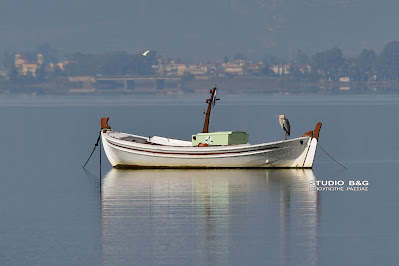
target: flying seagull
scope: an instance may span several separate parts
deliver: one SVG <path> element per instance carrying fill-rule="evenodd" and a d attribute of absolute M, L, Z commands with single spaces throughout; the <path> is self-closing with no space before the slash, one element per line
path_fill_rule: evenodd
<path fill-rule="evenodd" d="M 151 50 L 146 50 L 143 54 L 142 52 L 142 56 L 147 56 L 150 51 Z"/>
<path fill-rule="evenodd" d="M 285 116 L 284 114 L 281 114 L 277 116 L 279 119 L 279 123 L 283 130 L 284 130 L 285 134 L 285 140 L 287 140 L 287 136 L 290 136 L 290 125 L 289 121 Z"/>

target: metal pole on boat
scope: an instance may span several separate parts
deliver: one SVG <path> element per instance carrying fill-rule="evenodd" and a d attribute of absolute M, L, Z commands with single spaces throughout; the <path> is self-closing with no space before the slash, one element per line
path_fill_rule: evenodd
<path fill-rule="evenodd" d="M 210 90 L 211 95 L 210 99 L 208 99 L 207 98 L 206 103 L 208 103 L 208 108 L 206 113 L 206 117 L 205 119 L 202 133 L 208 133 L 209 129 L 209 125 L 211 110 L 212 108 L 215 104 L 217 100 L 221 100 L 216 98 L 216 89 L 217 91 L 216 84 L 213 89 Z"/>

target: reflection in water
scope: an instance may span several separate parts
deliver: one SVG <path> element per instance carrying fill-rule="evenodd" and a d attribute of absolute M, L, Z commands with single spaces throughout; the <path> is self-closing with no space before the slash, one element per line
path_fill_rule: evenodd
<path fill-rule="evenodd" d="M 242 265 L 254 262 L 262 263 L 276 262 L 280 264 L 317 265 L 317 251 L 318 197 L 317 192 L 309 191 L 309 181 L 316 179 L 312 170 L 237 170 L 123 170 L 111 169 L 103 181 L 102 194 L 103 257 L 104 265 L 131 264 L 195 264 L 218 265 L 233 264 Z"/>

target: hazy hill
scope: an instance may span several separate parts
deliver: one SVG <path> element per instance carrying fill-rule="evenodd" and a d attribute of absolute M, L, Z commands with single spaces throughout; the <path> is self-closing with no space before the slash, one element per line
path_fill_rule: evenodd
<path fill-rule="evenodd" d="M 193 61 L 212 59 L 216 57 L 230 56 L 239 51 L 251 59 L 273 54 L 293 58 L 297 49 L 312 53 L 336 46 L 342 48 L 346 54 L 360 53 L 361 48 L 372 48 L 378 51 L 389 41 L 399 39 L 397 27 L 399 20 L 397 13 L 399 2 L 392 0 L 373 1 L 369 0 L 199 0 L 117 0 L 113 1 L 103 0 L 56 1 L 51 0 L 2 0 L 0 4 L 0 49 L 21 50 L 31 49 L 40 44 L 47 43 L 59 49 L 63 53 L 75 51 L 92 52 L 115 50 L 124 50 L 132 53 L 142 49 L 155 49 L 161 54 Z"/>

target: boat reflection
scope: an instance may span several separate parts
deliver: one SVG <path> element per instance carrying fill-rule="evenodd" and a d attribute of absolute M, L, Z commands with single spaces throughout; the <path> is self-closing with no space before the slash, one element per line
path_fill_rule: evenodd
<path fill-rule="evenodd" d="M 309 265 L 317 265 L 317 237 L 319 208 L 317 192 L 309 190 L 309 182 L 316 179 L 312 170 L 295 169 L 269 170 L 262 169 L 212 170 L 126 170 L 111 169 L 103 180 L 102 192 L 103 259 L 105 265 L 127 264 L 134 260 L 136 264 L 168 264 L 186 264 L 190 263 L 218 265 L 225 264 L 247 264 L 252 260 L 267 262 L 271 258 L 280 264 L 291 264 L 291 260 Z"/>

